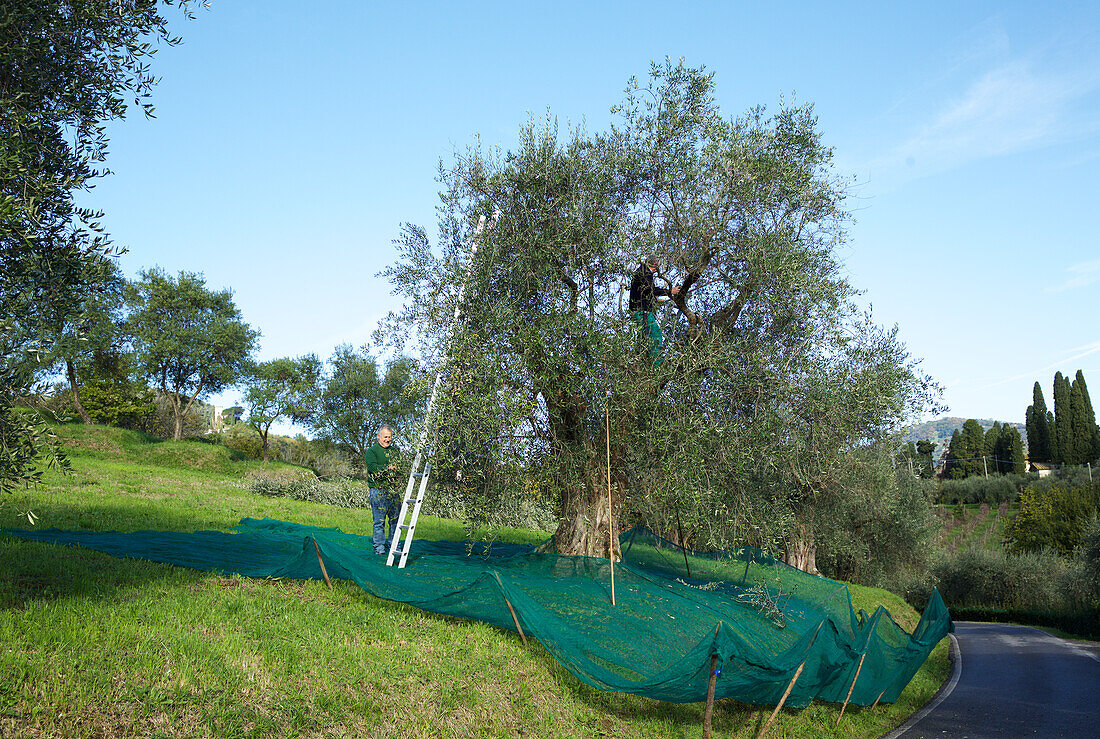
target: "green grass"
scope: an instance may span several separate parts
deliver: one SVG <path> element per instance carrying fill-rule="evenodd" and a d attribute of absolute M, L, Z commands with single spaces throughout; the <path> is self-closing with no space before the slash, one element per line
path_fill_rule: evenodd
<path fill-rule="evenodd" d="M 351 583 L 336 581 L 331 591 L 321 582 L 233 578 L 0 536 L 0 736 L 617 736 L 692 737 L 702 733 L 703 704 L 673 704 L 594 690 L 574 678 L 534 641 L 526 649 L 515 634 L 480 623 L 444 617 L 371 597 Z M 224 529 L 244 517 L 270 517 L 370 534 L 370 512 L 259 496 L 248 491 L 250 476 L 295 473 L 292 467 L 241 460 L 224 448 L 193 442 L 162 442 L 115 429 L 66 426 L 59 429 L 72 456 L 73 474 L 48 473 L 40 486 L 0 501 L 0 527 L 27 527 L 24 511 L 34 510 L 42 527 L 127 531 Z M 819 703 L 799 711 L 783 711 L 769 736 L 806 737 L 871 737 L 889 730 L 930 698 L 949 672 L 945 643 L 940 643 L 897 704 L 868 709 L 849 707 L 839 729 L 833 728 L 840 706 Z M 715 706 L 715 736 L 754 736 L 770 712 L 723 699 Z M 909 630 L 918 617 L 901 599 L 883 591 L 852 586 L 853 604 L 870 612 L 881 602 Z M 462 538 L 459 522 L 422 517 L 417 534 L 426 538 Z M 546 533 L 514 529 L 502 534 L 511 541 L 536 544 Z"/>

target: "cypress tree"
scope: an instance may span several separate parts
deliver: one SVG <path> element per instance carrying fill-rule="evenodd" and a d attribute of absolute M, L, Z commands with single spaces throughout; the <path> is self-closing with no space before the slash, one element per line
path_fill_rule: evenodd
<path fill-rule="evenodd" d="M 1072 464 L 1069 460 L 1075 458 L 1073 440 L 1071 429 L 1070 384 L 1060 371 L 1055 374 L 1053 393 L 1054 397 L 1054 425 L 1052 435 L 1052 458 L 1055 463 Z"/>
<path fill-rule="evenodd" d="M 1091 459 L 1093 436 L 1094 420 L 1090 420 L 1085 398 L 1080 384 L 1075 381 L 1071 384 L 1070 399 L 1070 439 L 1069 446 L 1072 454 L 1067 456 L 1067 463 L 1078 465 L 1083 464 Z"/>
<path fill-rule="evenodd" d="M 931 479 L 934 475 L 934 464 L 933 453 L 937 445 L 929 439 L 925 439 L 917 442 L 915 446 L 918 454 L 920 478 Z"/>
<path fill-rule="evenodd" d="M 956 461 L 957 453 L 960 448 L 960 436 L 959 429 L 954 429 L 948 445 L 945 460 L 944 476 L 951 479 L 957 479 L 964 476 L 961 470 L 956 470 Z"/>
<path fill-rule="evenodd" d="M 1028 407 L 1026 417 L 1027 421 L 1026 430 L 1028 441 L 1028 455 L 1031 461 L 1038 462 L 1049 462 L 1053 461 L 1051 445 L 1051 432 L 1047 408 L 1040 384 L 1037 380 L 1033 389 L 1033 405 Z"/>
<path fill-rule="evenodd" d="M 1022 475 L 1025 471 L 1025 465 L 1022 439 L 1018 429 L 1006 423 L 1002 429 L 998 455 L 1001 472 L 1005 474 L 1015 474 Z"/>
<path fill-rule="evenodd" d="M 983 443 L 983 449 L 982 454 L 987 458 L 988 468 L 990 472 L 1001 472 L 998 460 L 1001 454 L 998 454 L 1002 432 L 1002 426 L 999 421 L 995 421 L 992 427 L 985 432 Z"/>
<path fill-rule="evenodd" d="M 956 461 L 952 476 L 958 478 L 963 478 L 975 475 L 982 475 L 986 469 L 982 459 L 984 453 L 985 433 L 980 424 L 975 419 L 968 419 L 964 424 L 960 433 L 955 453 Z"/>
<path fill-rule="evenodd" d="M 1097 426 L 1095 412 L 1088 391 L 1082 371 L 1078 370 L 1073 384 L 1080 387 L 1084 402 L 1087 443 L 1083 443 L 1081 449 L 1083 461 L 1090 462 L 1100 457 L 1100 426 Z"/>

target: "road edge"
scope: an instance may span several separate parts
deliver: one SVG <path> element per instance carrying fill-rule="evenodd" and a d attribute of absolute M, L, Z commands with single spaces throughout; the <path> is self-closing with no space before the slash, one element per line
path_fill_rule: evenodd
<path fill-rule="evenodd" d="M 902 724 L 890 732 L 881 736 L 880 739 L 897 739 L 930 713 L 952 693 L 959 681 L 962 669 L 962 658 L 957 639 L 953 633 L 948 635 L 950 640 L 950 648 L 949 652 L 952 663 L 952 672 L 948 680 L 933 697 L 930 701 L 912 715 Z"/>

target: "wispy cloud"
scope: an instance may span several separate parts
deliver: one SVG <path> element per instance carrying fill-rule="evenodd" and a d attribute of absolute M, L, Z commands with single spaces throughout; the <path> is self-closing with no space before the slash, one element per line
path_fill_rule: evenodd
<path fill-rule="evenodd" d="M 1071 276 L 1060 284 L 1046 288 L 1045 292 L 1052 293 L 1061 292 L 1087 286 L 1100 281 L 1100 259 L 1080 263 L 1070 266 L 1066 270 Z"/>
<path fill-rule="evenodd" d="M 970 161 L 1017 152 L 1063 140 L 1074 126 L 1067 120 L 1066 109 L 1071 102 L 1095 88 L 1095 80 L 1081 79 L 1037 73 L 1027 62 L 1013 62 L 987 73 L 971 84 L 963 95 L 946 106 L 928 123 L 879 159 L 878 165 L 895 166 L 903 162 L 907 167 L 919 166 L 924 173 L 948 169 Z"/>
<path fill-rule="evenodd" d="M 990 388 L 999 386 L 1024 379 L 1036 379 L 1046 372 L 1061 368 L 1087 356 L 1100 352 L 1100 340 L 1066 350 L 1067 355 L 1048 365 L 1020 374 L 983 385 L 982 388 Z"/>
<path fill-rule="evenodd" d="M 1046 70 L 1038 61 L 1029 58 L 1007 61 L 969 80 L 959 94 L 936 105 L 928 106 L 929 114 L 922 120 L 917 118 L 898 140 L 881 145 L 878 153 L 869 157 L 856 169 L 886 189 L 901 182 L 945 172 L 975 161 L 1046 147 L 1095 135 L 1100 129 L 1100 122 L 1083 104 L 1100 90 L 1100 73 L 1084 67 L 1077 70 Z"/>

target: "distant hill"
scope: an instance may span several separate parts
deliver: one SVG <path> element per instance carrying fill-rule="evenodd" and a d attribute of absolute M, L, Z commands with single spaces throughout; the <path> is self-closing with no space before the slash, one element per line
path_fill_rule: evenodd
<path fill-rule="evenodd" d="M 945 417 L 909 427 L 903 440 L 907 442 L 911 441 L 915 442 L 924 439 L 929 439 L 937 444 L 934 454 L 937 458 L 944 450 L 954 431 L 961 428 L 967 419 L 962 417 Z M 1021 423 L 1001 421 L 1002 425 L 1006 423 L 1018 429 L 1024 442 L 1025 450 L 1027 441 L 1025 425 Z M 992 427 L 997 419 L 975 419 L 986 430 Z"/>

